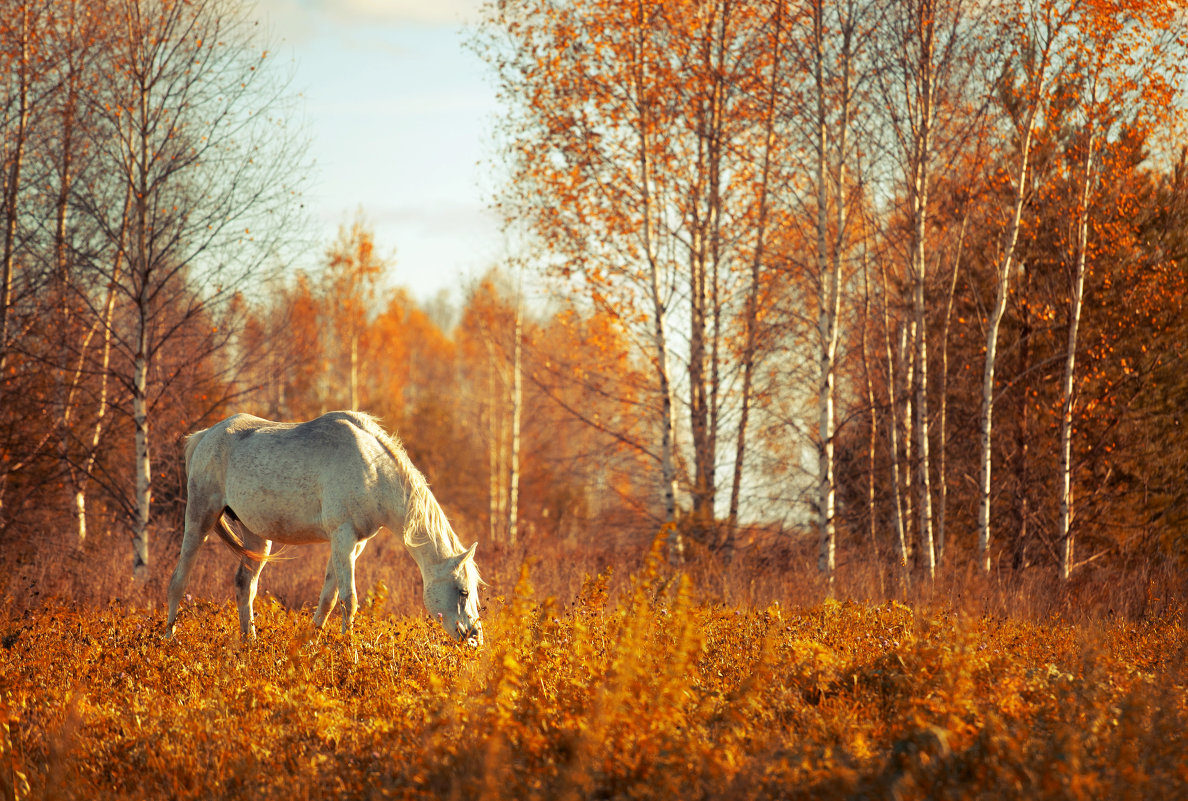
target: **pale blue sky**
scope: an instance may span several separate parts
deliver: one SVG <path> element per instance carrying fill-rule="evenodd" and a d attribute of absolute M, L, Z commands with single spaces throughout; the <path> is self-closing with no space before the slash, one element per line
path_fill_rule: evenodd
<path fill-rule="evenodd" d="M 447 288 L 458 302 L 465 284 L 497 261 L 502 251 L 497 221 L 485 207 L 492 188 L 490 131 L 495 110 L 494 88 L 480 59 L 463 47 L 465 23 L 473 21 L 479 4 L 474 0 L 259 0 L 257 12 L 267 26 L 278 57 L 294 66 L 293 91 L 299 91 L 315 169 L 305 193 L 316 243 L 302 266 L 315 266 L 341 224 L 350 222 L 360 208 L 374 230 L 380 251 L 394 256 L 393 283 L 409 287 L 422 301 Z"/>

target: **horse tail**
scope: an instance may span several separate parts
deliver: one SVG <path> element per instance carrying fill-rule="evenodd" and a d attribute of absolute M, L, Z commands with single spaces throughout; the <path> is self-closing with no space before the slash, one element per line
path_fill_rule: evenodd
<path fill-rule="evenodd" d="M 228 507 L 217 518 L 214 528 L 215 532 L 224 543 L 242 560 L 256 562 L 264 562 L 270 559 L 269 555 L 248 549 L 245 545 L 242 537 L 232 530 L 227 521 L 228 516 L 234 523 L 239 521 L 233 510 Z M 189 477 L 191 470 L 193 455 L 203 437 L 210 429 L 206 428 L 188 435 L 185 442 L 184 455 L 187 477 Z"/>
<path fill-rule="evenodd" d="M 259 563 L 269 561 L 273 558 L 268 554 L 248 549 L 245 545 L 242 537 L 233 531 L 227 521 L 228 517 L 234 522 L 239 523 L 238 518 L 228 506 L 218 517 L 214 528 L 215 532 L 226 545 L 243 560 Z"/>

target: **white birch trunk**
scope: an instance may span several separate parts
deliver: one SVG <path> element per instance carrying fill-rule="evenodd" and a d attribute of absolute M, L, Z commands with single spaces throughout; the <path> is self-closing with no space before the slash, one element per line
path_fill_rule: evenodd
<path fill-rule="evenodd" d="M 676 525 L 676 498 L 677 494 L 676 473 L 674 408 L 668 363 L 665 311 L 661 293 L 658 265 L 653 260 L 650 279 L 653 307 L 653 341 L 655 352 L 658 387 L 661 404 L 661 454 L 662 488 L 668 553 L 671 561 L 680 563 L 683 559 L 683 543 L 680 532 Z"/>
<path fill-rule="evenodd" d="M 635 77 L 636 97 L 640 98 L 639 137 L 639 159 L 642 214 L 644 219 L 643 248 L 647 262 L 652 320 L 652 335 L 660 410 L 660 434 L 661 488 L 665 518 L 664 527 L 668 559 L 674 563 L 681 563 L 684 557 L 682 536 L 676 522 L 677 479 L 676 475 L 674 399 L 669 367 L 665 296 L 656 241 L 654 202 L 652 196 L 652 141 L 647 103 L 641 100 L 646 94 L 646 33 L 643 23 L 642 4 L 638 10 L 637 67 Z"/>
<path fill-rule="evenodd" d="M 929 580 L 935 579 L 936 555 L 933 534 L 933 518 L 930 467 L 930 445 L 928 399 L 928 374 L 927 322 L 925 312 L 925 278 L 926 262 L 923 236 L 926 214 L 926 198 L 927 194 L 925 168 L 920 167 L 915 250 L 916 278 L 914 287 L 915 403 L 915 426 L 917 449 L 916 466 L 920 522 L 919 526 L 920 544 L 926 573 Z"/>
<path fill-rule="evenodd" d="M 919 546 L 928 580 L 934 580 L 936 561 L 933 532 L 928 403 L 928 332 L 925 301 L 927 274 L 926 233 L 929 192 L 929 172 L 932 143 L 932 128 L 935 116 L 933 83 L 935 79 L 934 52 L 935 19 L 932 4 L 926 1 L 921 7 L 916 32 L 919 36 L 918 91 L 919 114 L 912 143 L 911 180 L 910 185 L 913 229 L 912 234 L 911 272 L 913 280 L 914 357 L 915 363 L 914 384 L 908 384 L 914 391 L 916 448 L 917 452 L 916 475 L 919 499 Z"/>
<path fill-rule="evenodd" d="M 994 392 L 994 385 L 998 338 L 1001 322 L 1006 306 L 1010 275 L 1014 267 L 1014 252 L 1018 240 L 1029 170 L 1029 159 L 1033 126 L 1038 106 L 1038 98 L 1029 112 L 1020 153 L 1019 169 L 1016 178 L 1012 215 L 1007 233 L 1004 253 L 997 274 L 995 302 L 987 322 L 979 439 L 980 463 L 978 526 L 978 556 L 981 570 L 988 574 L 991 568 L 991 498 Z"/>
<path fill-rule="evenodd" d="M 149 424 L 147 408 L 147 379 L 148 373 L 147 338 L 147 321 L 141 319 L 138 348 L 134 366 L 132 400 L 135 442 L 134 468 L 136 487 L 136 502 L 133 535 L 133 577 L 140 581 L 147 580 L 149 573 L 149 529 L 151 498 L 151 478 Z"/>
<path fill-rule="evenodd" d="M 150 351 L 150 285 L 154 277 L 149 252 L 150 233 L 148 216 L 150 160 L 148 133 L 151 129 L 149 103 L 150 89 L 142 83 L 136 86 L 137 123 L 130 141 L 130 163 L 134 165 L 133 182 L 136 186 L 134 232 L 135 257 L 132 266 L 131 284 L 137 289 L 134 297 L 137 331 L 137 346 L 133 364 L 132 401 L 134 432 L 135 517 L 133 523 L 133 578 L 139 581 L 147 580 L 149 573 L 149 524 L 151 513 L 151 461 L 147 394 Z"/>
<path fill-rule="evenodd" d="M 515 546 L 517 539 L 518 505 L 520 473 L 521 425 L 522 395 L 522 299 L 518 297 L 514 323 L 513 363 L 512 372 L 512 393 L 511 450 L 509 462 L 509 469 L 507 523 L 508 540 L 510 545 Z"/>
<path fill-rule="evenodd" d="M 964 215 L 962 219 L 948 292 L 941 337 L 941 386 L 939 394 L 938 430 L 938 499 L 936 541 L 937 565 L 943 564 L 946 545 L 947 495 L 948 480 L 947 469 L 947 398 L 949 369 L 948 360 L 949 331 L 965 234 L 969 215 Z"/>
<path fill-rule="evenodd" d="M 1058 531 L 1059 569 L 1062 580 L 1068 580 L 1073 569 L 1074 537 L 1072 527 L 1074 515 L 1074 496 L 1072 484 L 1072 456 L 1073 414 L 1075 402 L 1075 372 L 1079 322 L 1082 310 L 1086 267 L 1090 192 L 1093 178 L 1092 169 L 1095 134 L 1090 131 L 1083 168 L 1083 181 L 1079 200 L 1076 244 L 1077 252 L 1070 292 L 1068 330 L 1062 385 L 1062 412 L 1060 430 L 1060 514 Z"/>
<path fill-rule="evenodd" d="M 863 303 L 860 324 L 860 352 L 862 360 L 864 386 L 869 415 L 868 441 L 867 509 L 867 525 L 871 551 L 871 557 L 877 566 L 879 559 L 876 519 L 877 499 L 876 471 L 878 434 L 878 417 L 874 383 L 871 376 L 868 336 L 871 304 L 869 278 L 869 265 L 864 255 L 862 264 L 863 290 Z M 880 597 L 885 591 L 881 565 L 878 569 Z"/>
<path fill-rule="evenodd" d="M 833 587 L 836 564 L 836 543 L 835 516 L 836 494 L 834 468 L 834 393 L 837 335 L 836 324 L 839 295 L 839 277 L 829 256 L 828 206 L 829 196 L 827 180 L 828 141 L 824 54 L 824 3 L 818 0 L 813 5 L 814 66 L 817 97 L 816 142 L 816 180 L 817 184 L 816 245 L 817 274 L 819 285 L 818 312 L 818 395 L 817 400 L 818 422 L 818 451 L 816 509 L 818 536 L 818 571 L 825 575 L 830 593 Z"/>
<path fill-rule="evenodd" d="M 902 401 L 901 428 L 900 441 L 903 452 L 901 469 L 903 509 L 903 523 L 908 550 L 914 554 L 912 523 L 914 519 L 913 506 L 913 467 L 914 395 L 912 390 L 914 386 L 915 348 L 915 323 L 914 318 L 900 325 L 897 342 L 897 354 L 901 368 L 901 383 L 897 389 Z"/>
<path fill-rule="evenodd" d="M 883 302 L 881 307 L 887 372 L 887 382 L 890 419 L 888 429 L 891 480 L 894 505 L 893 527 L 895 532 L 897 557 L 902 590 L 906 592 L 910 586 L 910 574 L 907 567 L 907 530 L 901 482 L 901 472 L 899 437 L 898 388 L 898 376 L 895 368 L 896 360 L 887 305 L 888 294 L 886 269 L 885 264 L 880 263 L 880 274 Z"/>

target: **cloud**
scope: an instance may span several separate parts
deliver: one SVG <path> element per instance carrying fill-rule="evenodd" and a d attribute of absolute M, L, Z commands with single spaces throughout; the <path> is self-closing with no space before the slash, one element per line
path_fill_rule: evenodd
<path fill-rule="evenodd" d="M 332 0 L 323 0 L 323 5 L 333 9 L 335 13 L 351 19 L 364 20 L 401 22 L 405 21 L 457 23 L 472 20 L 476 17 L 481 4 L 478 0 L 343 0 L 339 3 Z"/>
<path fill-rule="evenodd" d="M 481 0 L 258 0 L 257 8 L 262 16 L 270 20 L 285 36 L 303 38 L 318 30 L 327 22 L 341 25 L 418 23 L 441 24 L 457 24 L 475 21 L 482 4 Z"/>

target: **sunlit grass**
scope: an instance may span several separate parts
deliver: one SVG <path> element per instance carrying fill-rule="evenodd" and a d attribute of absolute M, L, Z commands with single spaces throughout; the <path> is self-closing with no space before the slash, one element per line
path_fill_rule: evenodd
<path fill-rule="evenodd" d="M 576 601 L 564 605 L 536 596 L 526 572 L 510 598 L 493 600 L 486 621 L 487 645 L 478 652 L 455 646 L 428 619 L 388 615 L 377 592 L 350 639 L 310 631 L 309 610 L 288 610 L 270 600 L 260 603 L 257 641 L 241 644 L 233 603 L 186 605 L 174 641 L 162 640 L 160 614 L 54 606 L 0 620 L 0 797 L 119 798 L 793 798 L 1159 798 L 1188 797 L 1188 715 L 1185 631 L 1178 613 L 1147 621 L 1087 625 L 966 617 L 942 610 L 831 602 L 809 608 L 736 608 L 697 601 L 690 582 L 653 562 L 620 593 L 609 593 L 605 577 L 589 579 Z"/>

